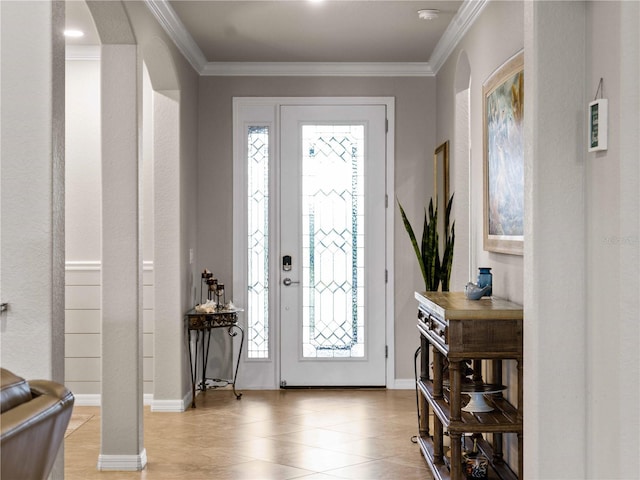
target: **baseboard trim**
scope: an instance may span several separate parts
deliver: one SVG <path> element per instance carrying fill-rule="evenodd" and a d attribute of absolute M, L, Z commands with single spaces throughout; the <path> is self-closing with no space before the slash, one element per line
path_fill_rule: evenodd
<path fill-rule="evenodd" d="M 74 394 L 75 399 L 74 404 L 77 406 L 101 406 L 101 394 Z"/>
<path fill-rule="evenodd" d="M 99 455 L 97 469 L 101 471 L 140 471 L 144 469 L 147 463 L 147 458 L 146 449 L 144 449 L 137 455 L 105 455 L 101 454 Z"/>
<path fill-rule="evenodd" d="M 101 407 L 101 394 L 74 394 L 75 399 L 74 404 L 78 406 L 94 406 Z M 143 404 L 148 406 L 153 404 L 153 394 L 144 394 L 143 399 Z"/>
<path fill-rule="evenodd" d="M 387 388 L 391 389 L 410 390 L 415 389 L 416 383 L 417 382 L 413 379 L 395 379 L 392 384 L 387 386 Z"/>
<path fill-rule="evenodd" d="M 177 413 L 181 413 L 185 411 L 185 405 L 187 405 L 186 398 L 181 400 L 153 400 L 151 403 L 151 412 L 160 412 Z"/>

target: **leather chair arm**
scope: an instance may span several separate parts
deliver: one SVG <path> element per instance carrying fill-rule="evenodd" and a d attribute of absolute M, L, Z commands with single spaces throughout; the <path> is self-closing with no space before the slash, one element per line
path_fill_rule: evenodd
<path fill-rule="evenodd" d="M 2 459 L 2 467 L 1 474 L 2 478 L 27 478 L 32 479 L 45 478 L 50 471 L 60 446 L 73 409 L 74 397 L 66 388 L 47 381 L 35 381 L 30 383 L 33 394 L 37 396 L 30 401 L 17 406 L 3 413 L 0 418 L 2 447 L 0 451 Z M 32 452 L 38 452 L 37 456 L 33 457 Z"/>

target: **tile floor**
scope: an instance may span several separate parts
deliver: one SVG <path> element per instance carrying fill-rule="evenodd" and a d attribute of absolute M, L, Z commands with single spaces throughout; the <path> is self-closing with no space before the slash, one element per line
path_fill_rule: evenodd
<path fill-rule="evenodd" d="M 245 391 L 241 400 L 236 400 L 231 391 L 224 389 L 204 392 L 197 396 L 197 408 L 180 413 L 153 413 L 145 406 L 144 419 L 144 442 L 149 462 L 143 472 L 98 472 L 96 468 L 100 447 L 100 409 L 96 407 L 76 407 L 74 428 L 65 439 L 65 480 L 91 480 L 148 479 L 153 480 L 248 479 L 300 479 L 311 480 L 356 479 L 423 480 L 432 478 L 416 444 L 410 440 L 417 430 L 415 393 L 411 390 L 305 390 Z"/>

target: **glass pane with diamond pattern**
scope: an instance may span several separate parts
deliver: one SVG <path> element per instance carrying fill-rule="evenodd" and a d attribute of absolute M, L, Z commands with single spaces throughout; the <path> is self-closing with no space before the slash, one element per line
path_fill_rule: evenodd
<path fill-rule="evenodd" d="M 269 166 L 269 128 L 262 126 L 253 126 L 248 128 L 247 185 L 248 200 L 247 204 L 248 214 L 248 293 L 247 304 L 248 334 L 247 349 L 249 358 L 269 358 L 269 277 L 268 273 L 269 241 L 269 197 L 268 192 L 269 178 L 268 174 Z"/>
<path fill-rule="evenodd" d="M 303 358 L 364 358 L 364 178 L 364 127 L 360 125 L 304 125 L 302 129 L 302 227 L 303 275 L 302 279 L 303 311 Z"/>

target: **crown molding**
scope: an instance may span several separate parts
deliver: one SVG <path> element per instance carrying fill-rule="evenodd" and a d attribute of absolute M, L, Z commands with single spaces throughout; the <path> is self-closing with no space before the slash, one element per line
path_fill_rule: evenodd
<path fill-rule="evenodd" d="M 204 67 L 207 61 L 204 55 L 175 12 L 172 8 L 167 0 L 145 0 L 145 3 L 176 46 L 196 71 L 201 74 Z"/>
<path fill-rule="evenodd" d="M 355 62 L 223 62 L 208 62 L 200 73 L 204 76 L 348 76 L 352 77 L 363 76 L 433 76 L 433 71 L 428 63 L 391 63 L 381 62 L 377 63 Z"/>
<path fill-rule="evenodd" d="M 405 63 L 387 62 L 372 63 L 358 62 L 331 62 L 327 63 L 317 62 L 207 62 L 206 58 L 167 0 L 144 0 L 147 6 L 176 46 L 198 73 L 203 76 L 382 76 L 434 76 L 476 19 L 489 0 L 465 0 L 435 48 L 428 62 Z"/>
<path fill-rule="evenodd" d="M 446 61 L 471 26 L 476 20 L 486 5 L 491 0 L 465 0 L 460 8 L 450 23 L 445 32 L 434 49 L 429 60 L 435 75 Z"/>

